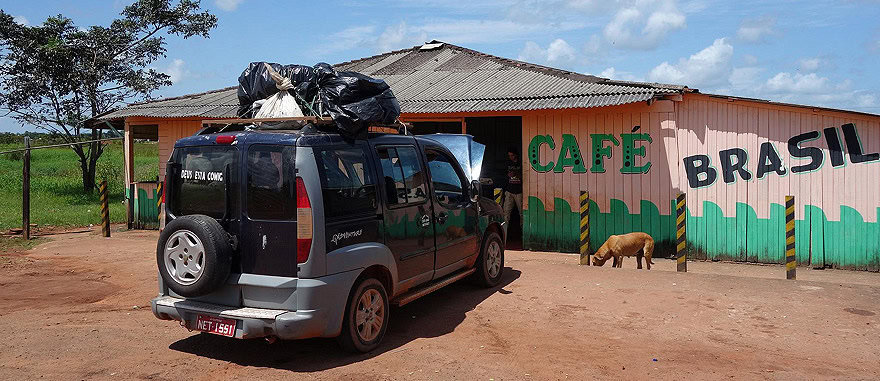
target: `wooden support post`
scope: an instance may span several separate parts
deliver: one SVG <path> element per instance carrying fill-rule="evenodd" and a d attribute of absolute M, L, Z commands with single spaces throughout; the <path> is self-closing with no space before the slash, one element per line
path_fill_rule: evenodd
<path fill-rule="evenodd" d="M 30 161 L 31 157 L 30 144 L 30 138 L 26 136 L 24 138 L 25 150 L 23 158 L 22 197 L 22 235 L 25 240 L 29 240 L 31 238 L 30 229 Z"/>
<path fill-rule="evenodd" d="M 130 230 L 134 228 L 135 204 L 134 196 L 136 189 L 136 184 L 128 184 L 126 188 L 126 195 L 127 221 L 127 228 Z"/>
<path fill-rule="evenodd" d="M 677 271 L 680 272 L 687 272 L 687 260 L 686 249 L 687 245 L 686 240 L 686 216 L 687 212 L 686 203 L 686 197 L 684 193 L 678 195 L 677 199 L 676 218 L 676 249 Z"/>
<path fill-rule="evenodd" d="M 785 256 L 786 278 L 792 280 L 796 280 L 796 270 L 797 266 L 795 248 L 795 204 L 793 196 L 785 196 L 785 235 L 786 239 Z"/>
<path fill-rule="evenodd" d="M 100 195 L 102 224 L 102 233 L 104 237 L 110 237 L 110 227 L 109 208 L 108 197 L 107 184 L 106 180 L 102 180 L 99 187 L 100 191 Z"/>
<path fill-rule="evenodd" d="M 125 197 L 128 230 L 132 228 L 133 220 L 133 201 L 134 195 L 129 191 L 134 180 L 134 150 L 133 127 L 127 121 L 124 126 L 123 154 L 124 168 L 124 185 L 126 190 Z"/>
<path fill-rule="evenodd" d="M 590 265 L 590 256 L 591 258 L 589 247 L 590 236 L 589 215 L 589 193 L 586 191 L 581 191 L 579 200 L 580 204 L 580 265 Z"/>
<path fill-rule="evenodd" d="M 501 188 L 494 188 L 494 199 L 497 204 L 501 205 L 502 203 L 502 195 L 503 193 Z"/>

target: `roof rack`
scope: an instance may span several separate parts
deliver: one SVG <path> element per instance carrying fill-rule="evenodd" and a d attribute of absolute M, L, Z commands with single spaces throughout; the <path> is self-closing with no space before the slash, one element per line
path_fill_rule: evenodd
<path fill-rule="evenodd" d="M 198 131 L 195 135 L 202 135 L 222 132 L 245 131 L 248 126 L 258 126 L 252 129 L 261 130 L 298 130 L 310 125 L 317 127 L 325 127 L 333 124 L 333 119 L 328 117 L 305 116 L 301 117 L 256 118 L 244 119 L 210 119 L 202 120 L 202 129 Z M 395 123 L 388 125 L 375 124 L 368 127 L 368 133 L 376 133 L 393 134 L 410 135 L 411 125 L 402 122 L 398 119 Z M 295 122 L 281 128 L 260 128 L 261 123 L 283 123 L 285 122 Z"/>
<path fill-rule="evenodd" d="M 269 118 L 232 119 L 224 119 L 202 120 L 202 125 L 217 124 L 257 124 L 265 122 L 278 122 L 295 121 L 320 124 L 331 123 L 334 121 L 330 118 L 319 117 L 311 116 L 305 116 L 301 117 L 291 117 Z"/>

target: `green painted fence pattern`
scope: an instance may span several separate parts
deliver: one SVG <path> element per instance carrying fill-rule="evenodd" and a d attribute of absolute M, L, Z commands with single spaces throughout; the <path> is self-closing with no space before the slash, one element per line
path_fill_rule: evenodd
<path fill-rule="evenodd" d="M 155 185 L 137 183 L 135 187 L 136 194 L 133 200 L 133 228 L 138 229 L 159 229 L 159 210 L 157 206 L 158 193 Z"/>
<path fill-rule="evenodd" d="M 689 211 L 687 217 L 688 258 L 743 261 L 767 263 L 785 263 L 785 228 L 784 205 L 771 203 L 769 218 L 759 219 L 753 208 L 746 203 L 736 203 L 736 216 L 725 218 L 720 207 L 713 202 L 703 201 L 703 216 L 694 217 Z M 840 221 L 829 221 L 821 209 L 808 204 L 804 209 L 796 211 L 796 245 L 797 261 L 802 264 L 874 271 L 880 270 L 880 223 L 867 221 L 853 208 L 841 206 Z M 612 199 L 608 210 L 602 213 L 594 201 L 590 200 L 590 243 L 592 248 L 598 248 L 611 235 L 639 231 L 647 232 L 656 240 L 658 255 L 672 255 L 675 236 L 675 216 L 660 214 L 659 209 L 650 201 L 640 200 L 640 214 L 632 214 L 622 200 Z M 529 209 L 524 211 L 524 245 L 527 249 L 577 253 L 579 244 L 579 215 L 568 202 L 560 198 L 555 198 L 552 210 L 547 211 L 540 198 L 532 196 L 528 200 Z M 670 200 L 670 210 L 675 211 L 675 200 Z M 877 217 L 880 222 L 880 207 L 877 208 Z"/>

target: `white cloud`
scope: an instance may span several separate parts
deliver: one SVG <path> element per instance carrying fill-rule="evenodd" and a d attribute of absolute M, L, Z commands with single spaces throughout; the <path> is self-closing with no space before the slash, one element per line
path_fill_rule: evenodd
<path fill-rule="evenodd" d="M 853 81 L 848 79 L 842 80 L 834 80 L 816 73 L 807 74 L 786 72 L 778 72 L 768 78 L 761 75 L 768 70 L 762 67 L 751 66 L 733 68 L 728 78 L 730 86 L 705 89 L 700 89 L 706 92 L 710 92 L 765 99 L 773 101 L 797 104 L 874 112 L 880 107 L 880 96 L 877 92 L 858 89 L 853 89 Z"/>
<path fill-rule="evenodd" d="M 372 26 L 357 26 L 347 28 L 334 33 L 322 43 L 316 44 L 316 48 L 313 50 L 313 54 L 319 56 L 363 46 L 375 46 L 377 40 L 376 27 Z"/>
<path fill-rule="evenodd" d="M 577 58 L 577 51 L 563 39 L 556 39 L 550 43 L 546 49 L 543 48 L 533 41 L 526 42 L 525 46 L 519 55 L 518 59 L 524 61 L 540 63 L 563 65 L 575 62 Z"/>
<path fill-rule="evenodd" d="M 813 72 L 817 70 L 823 63 L 823 59 L 816 57 L 814 58 L 807 58 L 801 59 L 798 63 L 801 71 L 809 72 Z"/>
<path fill-rule="evenodd" d="M 619 71 L 613 67 L 608 67 L 601 72 L 598 76 L 600 77 L 612 79 L 616 80 L 633 81 L 642 81 L 644 80 L 633 75 L 632 73 L 624 71 Z"/>
<path fill-rule="evenodd" d="M 434 39 L 460 45 L 480 43 L 491 43 L 495 44 L 519 40 L 552 30 L 564 31 L 578 29 L 583 25 L 576 23 L 520 23 L 510 20 L 444 19 L 433 19 L 429 22 L 413 25 L 405 21 L 390 25 L 381 30 L 374 25 L 351 27 L 335 33 L 315 50 L 315 54 L 325 54 L 360 47 L 368 47 L 379 53 L 415 46 Z M 563 58 L 565 47 L 558 44 L 553 47 L 554 57 Z"/>
<path fill-rule="evenodd" d="M 698 13 L 703 11 L 708 8 L 712 5 L 709 0 L 686 0 L 682 2 L 682 10 L 686 13 Z"/>
<path fill-rule="evenodd" d="M 460 20 L 449 19 L 445 20 L 438 20 L 410 28 L 413 33 L 422 32 L 431 38 L 458 44 L 479 43 L 496 43 L 512 41 L 521 38 L 534 36 L 536 34 L 551 31 L 562 31 L 578 29 L 583 25 L 576 23 L 555 23 L 551 24 L 541 23 L 532 23 L 528 24 L 520 23 L 509 20 L 484 20 L 466 19 Z"/>
<path fill-rule="evenodd" d="M 17 15 L 13 17 L 13 21 L 19 24 L 27 26 L 28 25 L 30 25 L 29 20 L 24 16 L 21 15 Z"/>
<path fill-rule="evenodd" d="M 878 106 L 877 97 L 873 94 L 859 94 L 856 99 L 856 106 L 863 108 L 874 108 Z"/>
<path fill-rule="evenodd" d="M 406 22 L 402 22 L 395 26 L 388 26 L 378 37 L 375 44 L 378 51 L 385 52 L 407 47 L 411 47 L 427 41 L 428 37 L 427 33 L 423 31 L 413 30 L 407 27 Z"/>
<path fill-rule="evenodd" d="M 746 54 L 742 56 L 744 61 L 747 65 L 754 65 L 758 63 L 758 59 L 755 55 Z"/>
<path fill-rule="evenodd" d="M 228 11 L 235 11 L 238 7 L 244 0 L 215 0 L 215 5 L 223 10 Z"/>
<path fill-rule="evenodd" d="M 603 0 L 568 0 L 565 4 L 569 7 L 580 11 L 584 11 L 590 13 L 596 13 L 606 11 L 610 9 L 615 3 L 609 1 Z"/>
<path fill-rule="evenodd" d="M 779 93 L 808 93 L 817 94 L 829 92 L 833 90 L 829 84 L 830 80 L 826 77 L 821 77 L 814 73 L 810 73 L 805 75 L 799 73 L 793 74 L 786 72 L 780 72 L 766 81 L 766 90 Z"/>
<path fill-rule="evenodd" d="M 564 39 L 556 39 L 548 46 L 547 53 L 547 59 L 551 62 L 567 62 L 574 61 L 576 57 L 575 49 L 570 46 Z"/>
<path fill-rule="evenodd" d="M 737 37 L 743 41 L 755 43 L 765 41 L 767 37 L 774 35 L 776 33 L 774 29 L 776 24 L 776 19 L 771 16 L 763 16 L 757 18 L 747 19 L 743 20 L 737 32 Z"/>
<path fill-rule="evenodd" d="M 170 76 L 170 80 L 175 84 L 184 79 L 190 76 L 190 72 L 185 66 L 185 62 L 181 59 L 174 59 L 162 72 Z"/>
<path fill-rule="evenodd" d="M 693 87 L 711 86 L 722 84 L 728 77 L 730 70 L 730 61 L 733 55 L 733 46 L 727 42 L 726 38 L 715 39 L 712 45 L 692 55 L 688 59 L 682 58 L 675 64 L 664 62 L 652 69 L 648 75 L 650 81 L 685 85 Z"/>
<path fill-rule="evenodd" d="M 867 46 L 868 50 L 877 53 L 875 52 L 880 52 L 880 31 L 875 32 L 877 33 L 873 33 L 873 36 L 864 44 Z"/>
<path fill-rule="evenodd" d="M 583 49 L 586 54 L 594 55 L 601 54 L 603 47 L 603 42 L 600 36 L 596 35 L 592 35 L 586 43 L 584 44 Z"/>
<path fill-rule="evenodd" d="M 578 59 L 588 54 L 593 62 L 596 56 L 605 54 L 611 45 L 624 49 L 652 49 L 660 45 L 670 32 L 685 28 L 685 14 L 677 8 L 677 0 L 499 0 L 485 2 L 448 2 L 436 0 L 424 0 L 416 2 L 400 2 L 400 6 L 420 9 L 428 6 L 433 14 L 451 13 L 460 17 L 447 16 L 419 18 L 415 16 L 397 21 L 379 21 L 343 30 L 327 38 L 313 53 L 324 54 L 360 47 L 367 47 L 379 52 L 408 47 L 434 39 L 461 45 L 474 44 L 500 44 L 523 41 L 534 41 L 570 31 L 587 32 L 597 31 L 583 45 L 568 49 L 560 44 L 540 48 L 548 51 L 544 56 L 554 55 L 554 61 L 561 62 L 568 60 L 568 51 L 573 49 Z M 690 9 L 704 9 L 703 0 L 691 0 L 685 3 Z M 363 35 L 352 38 L 350 33 L 356 29 Z M 573 37 L 565 42 L 571 47 Z"/>
<path fill-rule="evenodd" d="M 617 72 L 615 68 L 613 67 L 608 67 L 599 74 L 600 77 L 608 78 L 613 79 L 617 77 Z"/>
<path fill-rule="evenodd" d="M 734 68 L 728 78 L 728 80 L 733 89 L 737 91 L 752 91 L 762 85 L 760 76 L 764 69 L 759 67 L 740 67 L 738 68 Z"/>
<path fill-rule="evenodd" d="M 686 16 L 677 7 L 675 1 L 669 0 L 656 1 L 636 0 L 618 9 L 611 21 L 605 26 L 603 33 L 608 42 L 617 47 L 633 49 L 641 49 L 646 50 L 655 48 L 663 42 L 668 34 L 685 27 Z"/>

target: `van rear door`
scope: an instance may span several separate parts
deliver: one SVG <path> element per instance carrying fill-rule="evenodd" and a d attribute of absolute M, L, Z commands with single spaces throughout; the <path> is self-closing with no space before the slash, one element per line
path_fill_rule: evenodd
<path fill-rule="evenodd" d="M 242 220 L 240 226 L 240 264 L 242 273 L 292 277 L 297 276 L 296 243 L 296 197 L 295 147 L 291 145 L 263 144 L 250 144 L 247 149 L 244 166 Z"/>

